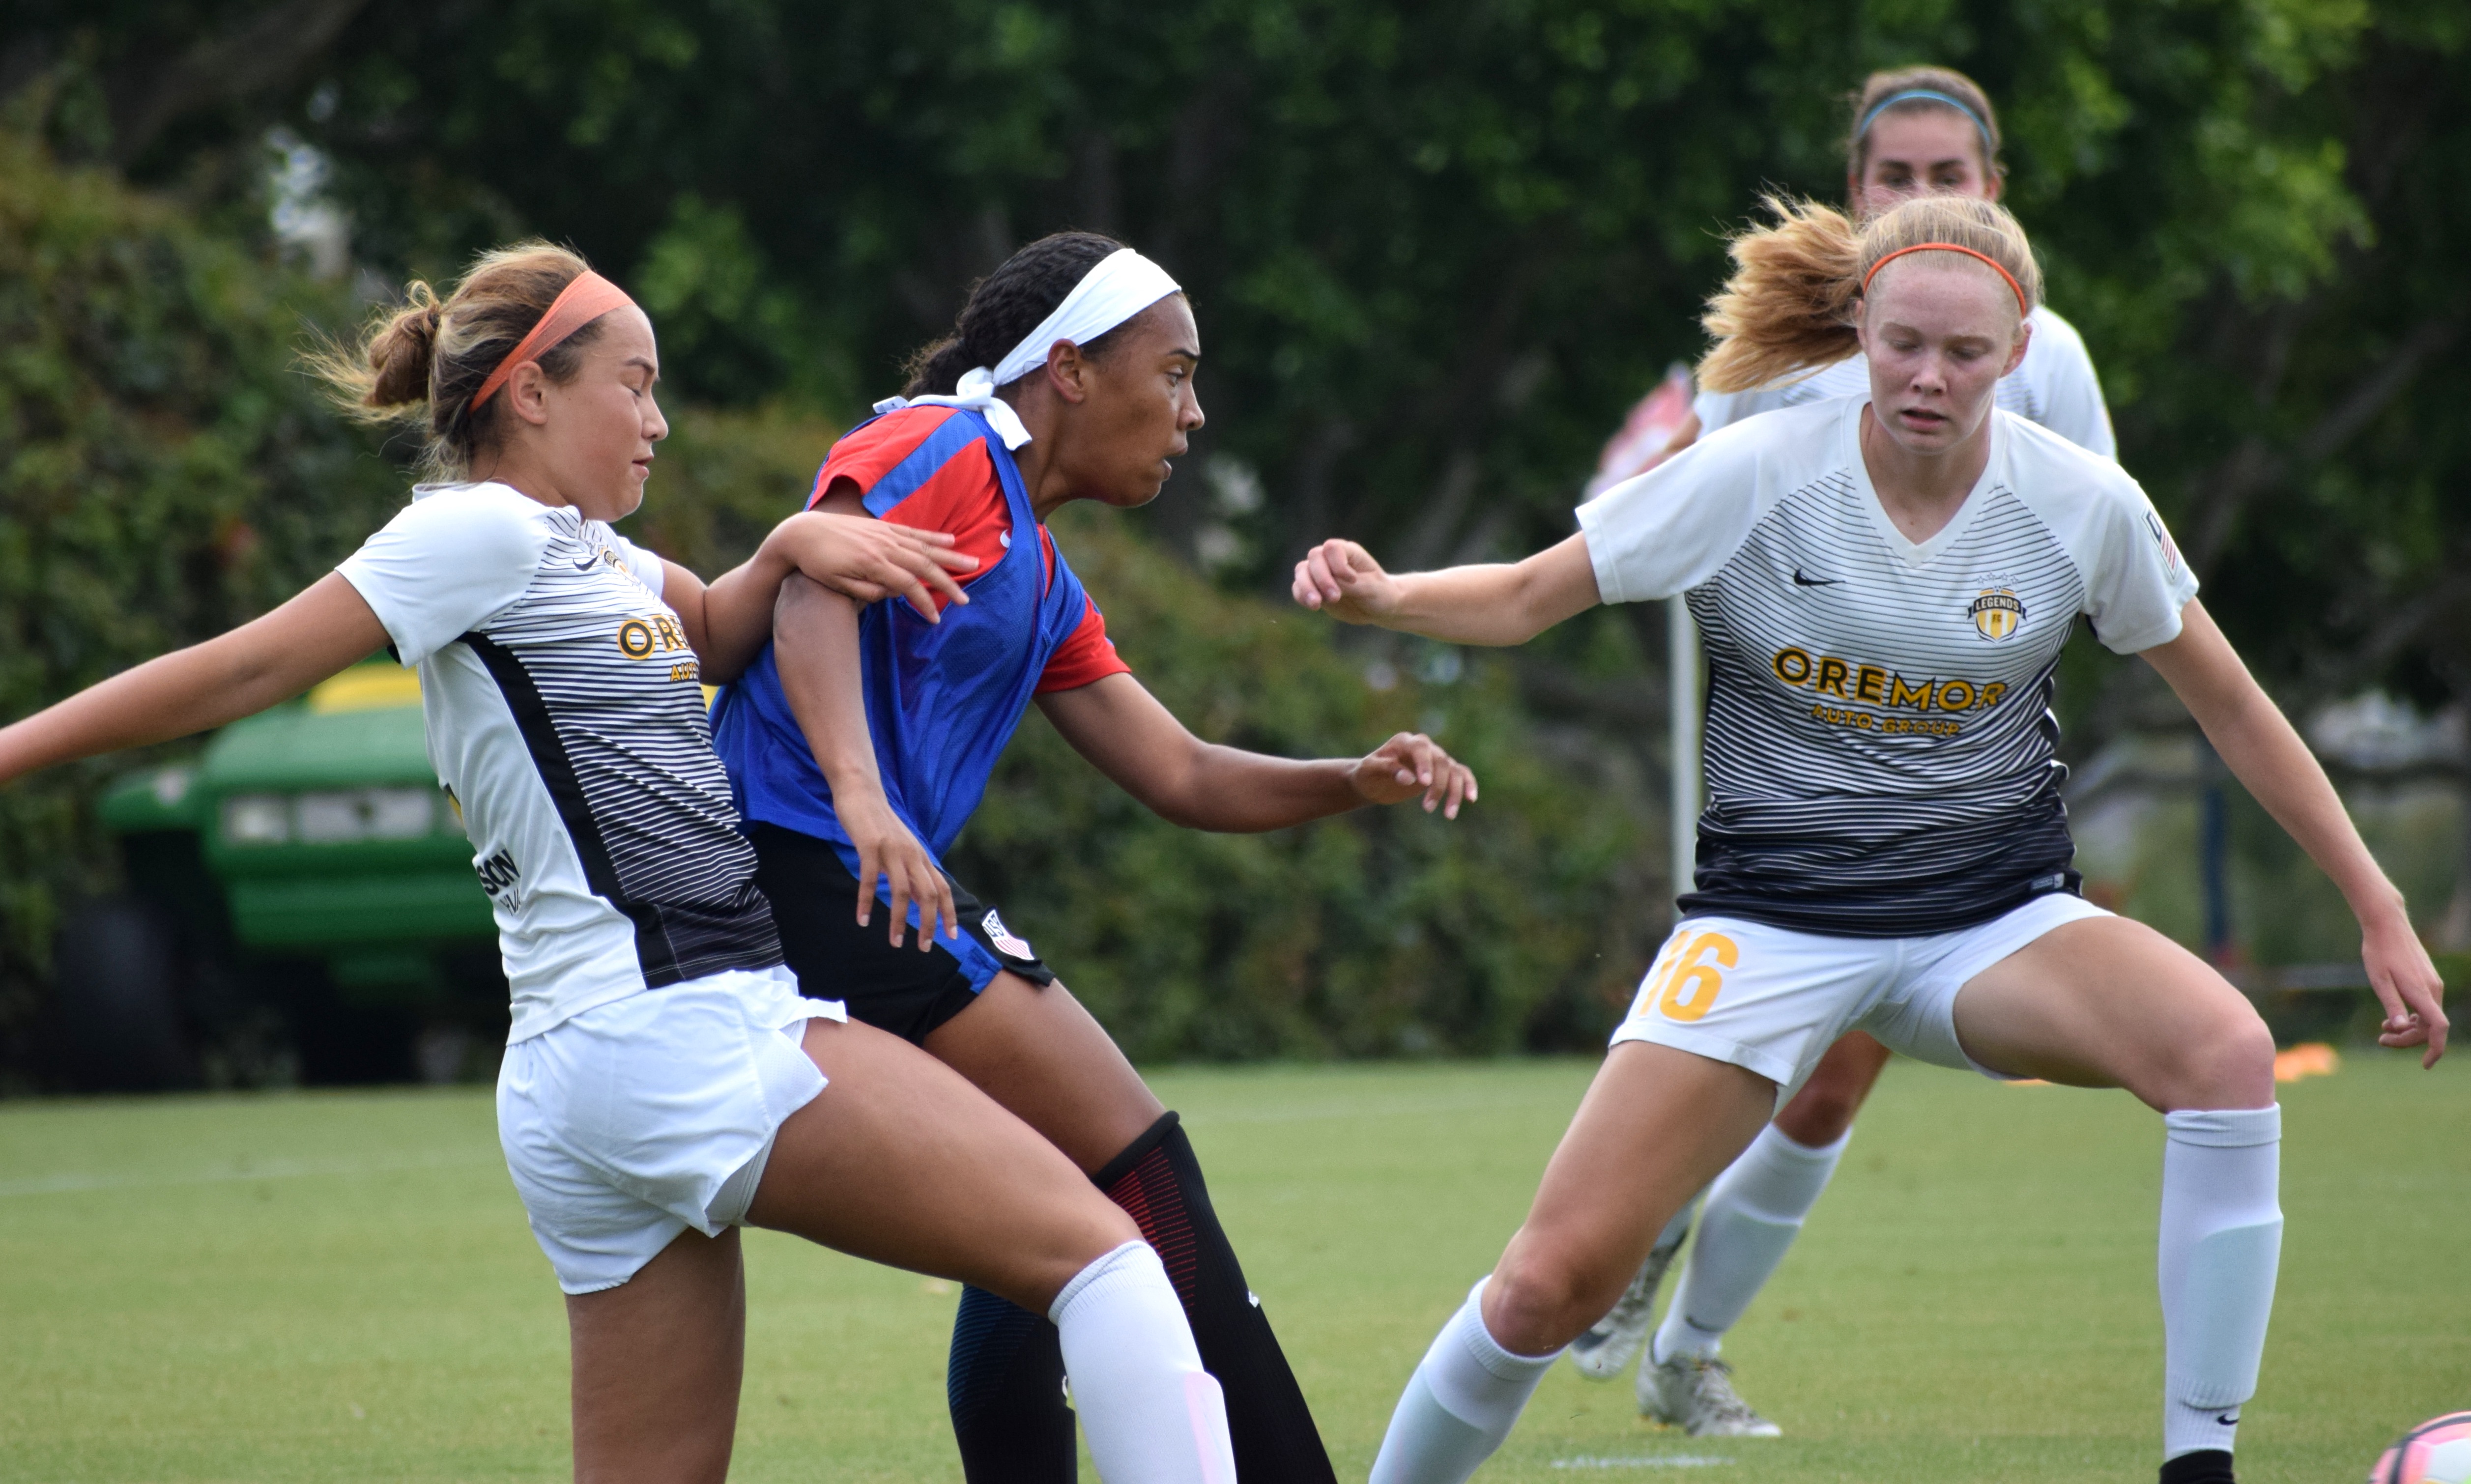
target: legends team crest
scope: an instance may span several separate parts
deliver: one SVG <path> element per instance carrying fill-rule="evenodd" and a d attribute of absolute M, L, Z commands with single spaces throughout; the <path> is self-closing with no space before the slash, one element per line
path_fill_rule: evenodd
<path fill-rule="evenodd" d="M 2003 641 L 2012 636 L 2021 626 L 2026 615 L 2025 606 L 2006 578 L 1995 576 L 1986 579 L 1979 596 L 1968 605 L 1967 612 L 1982 638 L 1990 642 Z"/>

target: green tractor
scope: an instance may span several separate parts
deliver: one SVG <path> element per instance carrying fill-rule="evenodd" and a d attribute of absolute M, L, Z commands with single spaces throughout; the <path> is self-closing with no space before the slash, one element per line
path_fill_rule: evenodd
<path fill-rule="evenodd" d="M 128 895 L 83 906 L 63 927 L 57 960 L 59 1029 L 67 1065 L 82 1086 L 105 1089 L 305 1082 L 444 1081 L 485 1073 L 506 1030 L 506 997 L 491 914 L 458 812 L 428 761 L 416 674 L 378 660 L 333 676 L 300 700 L 224 728 L 195 762 L 149 769 L 119 781 L 104 798 L 100 815 L 124 851 Z"/>

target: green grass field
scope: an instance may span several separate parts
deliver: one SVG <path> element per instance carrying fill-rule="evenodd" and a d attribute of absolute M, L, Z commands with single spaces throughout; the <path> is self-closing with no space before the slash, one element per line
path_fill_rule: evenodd
<path fill-rule="evenodd" d="M 486 1095 L 461 1091 L 0 1104 L 0 1479 L 14 1481 L 550 1480 L 565 1478 L 564 1337 L 560 1303 L 498 1158 Z M 1899 1063 L 1887 1077 L 1806 1237 L 1728 1347 L 1747 1395 L 1788 1429 L 1783 1441 L 1704 1442 L 1651 1428 L 1634 1417 L 1627 1389 L 1556 1371 L 1485 1480 L 1565 1480 L 1709 1461 L 1739 1481 L 2151 1480 L 2160 1349 L 2151 1273 L 2159 1124 L 2120 1095 L 2019 1089 Z M 1312 1400 L 1344 1478 L 1363 1478 L 1395 1394 L 1439 1322 L 1497 1252 L 1592 1069 L 1562 1062 L 1163 1072 L 1156 1085 L 1188 1118 L 1222 1212 Z M 2471 1156 L 2461 1068 L 2422 1075 L 2406 1060 L 2366 1051 L 2334 1076 L 2286 1087 L 2288 1244 L 2264 1386 L 2243 1430 L 2243 1477 L 2254 1484 L 2358 1479 L 2386 1439 L 2413 1419 L 2471 1404 Z M 750 1236 L 750 1350 L 736 1477 L 745 1480 L 957 1480 L 940 1389 L 951 1287 L 756 1233 Z"/>

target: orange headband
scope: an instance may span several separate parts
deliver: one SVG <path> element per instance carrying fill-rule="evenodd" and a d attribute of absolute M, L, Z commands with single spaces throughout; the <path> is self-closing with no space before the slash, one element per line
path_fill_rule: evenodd
<path fill-rule="evenodd" d="M 1989 266 L 2010 285 L 2015 295 L 2022 316 L 2030 314 L 2026 294 L 2013 274 L 1989 255 L 1972 248 L 1949 243 L 1932 242 L 1905 247 L 1885 255 L 1865 273 L 1862 286 L 1867 295 L 1871 281 L 1886 264 L 1910 253 L 1931 250 L 1945 250 L 1970 256 Z"/>
<path fill-rule="evenodd" d="M 474 414 L 502 388 L 515 366 L 549 352 L 595 319 L 613 311 L 634 305 L 630 297 L 615 284 L 588 269 L 566 286 L 534 326 L 488 375 L 469 405 Z"/>

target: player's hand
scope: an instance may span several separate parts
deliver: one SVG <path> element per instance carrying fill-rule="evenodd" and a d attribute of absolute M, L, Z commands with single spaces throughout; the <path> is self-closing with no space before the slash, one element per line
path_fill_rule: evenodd
<path fill-rule="evenodd" d="M 857 849 L 859 863 L 856 920 L 862 928 L 870 923 L 877 881 L 887 883 L 888 938 L 893 947 L 900 948 L 907 924 L 909 906 L 915 902 L 919 915 L 917 948 L 925 953 L 934 946 L 939 921 L 943 937 L 958 938 L 958 926 L 949 879 L 902 820 L 880 799 L 864 800 L 843 797 L 835 799 L 837 817 Z"/>
<path fill-rule="evenodd" d="M 1400 602 L 1400 581 L 1386 573 L 1363 547 L 1350 540 L 1330 539 L 1315 547 L 1296 565 L 1292 590 L 1295 601 L 1305 607 L 1322 611 L 1349 624 L 1371 624 L 1396 611 Z"/>
<path fill-rule="evenodd" d="M 2433 1067 L 2444 1052 L 2449 1024 L 2442 1007 L 2444 985 L 2429 955 L 2400 909 L 2363 924 L 2363 960 L 2371 987 L 2387 1011 L 2378 1043 L 2389 1048 L 2427 1047 L 2422 1067 Z"/>
<path fill-rule="evenodd" d="M 1479 792 L 1473 772 L 1424 734 L 1400 733 L 1358 762 L 1349 779 L 1353 789 L 1369 802 L 1385 805 L 1400 802 L 1423 792 L 1425 813 L 1441 810 L 1446 818 L 1456 819 L 1463 803 L 1474 802 Z"/>
<path fill-rule="evenodd" d="M 897 594 L 906 598 L 928 622 L 939 623 L 939 611 L 932 595 L 940 593 L 947 601 L 965 604 L 970 601 L 953 575 L 974 572 L 980 564 L 977 557 L 956 552 L 952 534 L 915 529 L 868 517 L 812 511 L 791 517 L 782 529 L 793 542 L 790 550 L 799 572 L 864 604 Z"/>

